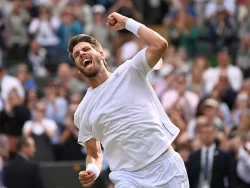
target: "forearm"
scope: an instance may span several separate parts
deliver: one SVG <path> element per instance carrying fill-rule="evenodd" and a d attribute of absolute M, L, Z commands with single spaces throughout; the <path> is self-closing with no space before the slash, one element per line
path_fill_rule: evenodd
<path fill-rule="evenodd" d="M 146 56 L 147 62 L 150 68 L 153 68 L 156 64 L 163 56 L 166 51 L 168 44 L 166 40 L 156 32 L 149 28 L 131 19 L 127 19 L 126 24 L 126 29 L 130 31 L 141 38 L 145 43 L 148 46 L 146 52 Z"/>
<path fill-rule="evenodd" d="M 166 45 L 167 47 L 167 41 L 161 36 L 156 32 L 149 28 L 143 25 L 139 28 L 138 33 L 139 37 L 150 47 L 160 48 L 162 45 Z M 166 48 L 163 48 L 163 53 L 165 52 Z"/>
<path fill-rule="evenodd" d="M 99 173 L 101 171 L 102 167 L 103 158 L 101 146 L 100 142 L 94 139 L 90 139 L 90 140 L 86 142 L 87 155 L 86 162 L 86 166 L 88 171 L 88 165 L 91 164 L 91 163 L 99 169 Z M 89 169 L 90 171 L 92 167 L 90 167 Z"/>
<path fill-rule="evenodd" d="M 95 156 L 87 155 L 86 160 L 86 166 L 91 163 L 96 165 L 99 169 L 100 172 L 102 169 L 103 158 L 102 153 L 99 153 L 99 154 Z"/>

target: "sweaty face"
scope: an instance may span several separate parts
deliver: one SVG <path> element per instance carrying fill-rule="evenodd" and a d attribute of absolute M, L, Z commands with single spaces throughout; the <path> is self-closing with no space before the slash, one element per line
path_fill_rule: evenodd
<path fill-rule="evenodd" d="M 89 78 L 94 77 L 97 75 L 103 66 L 102 59 L 103 61 L 102 53 L 98 51 L 90 44 L 86 42 L 79 42 L 73 49 L 73 57 L 75 61 L 77 67 L 79 71 L 87 77 Z"/>

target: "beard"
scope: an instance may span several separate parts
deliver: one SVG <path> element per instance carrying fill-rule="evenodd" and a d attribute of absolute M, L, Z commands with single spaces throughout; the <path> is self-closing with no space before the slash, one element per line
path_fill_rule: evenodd
<path fill-rule="evenodd" d="M 87 71 L 89 72 L 84 71 L 82 68 L 78 68 L 78 69 L 84 76 L 88 78 L 92 78 L 96 76 L 99 72 L 101 68 L 98 69 L 98 68 L 93 69 L 92 71 Z"/>
<path fill-rule="evenodd" d="M 101 58 L 95 57 L 94 57 L 92 61 L 93 65 L 94 63 L 94 68 L 90 71 L 85 71 L 83 67 L 82 69 L 82 66 L 77 66 L 78 70 L 86 77 L 88 78 L 92 78 L 96 76 L 97 76 L 97 75 L 100 71 L 102 67 L 101 65 L 102 61 Z"/>

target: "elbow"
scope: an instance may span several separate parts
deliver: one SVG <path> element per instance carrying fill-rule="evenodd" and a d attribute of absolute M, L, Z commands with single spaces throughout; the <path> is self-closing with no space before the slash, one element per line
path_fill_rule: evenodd
<path fill-rule="evenodd" d="M 168 43 L 165 39 L 161 38 L 157 43 L 156 46 L 157 44 L 157 51 L 158 49 L 161 53 L 162 52 L 163 55 L 166 51 L 168 47 Z"/>

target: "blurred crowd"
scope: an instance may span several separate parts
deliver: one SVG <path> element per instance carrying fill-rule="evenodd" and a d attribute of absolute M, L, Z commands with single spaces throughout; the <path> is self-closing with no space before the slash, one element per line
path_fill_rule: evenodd
<path fill-rule="evenodd" d="M 38 162 L 77 160 L 84 160 L 87 152 L 77 143 L 78 129 L 74 126 L 73 115 L 89 86 L 84 77 L 80 74 L 69 59 L 67 49 L 68 41 L 72 36 L 82 33 L 88 34 L 94 37 L 102 44 L 110 70 L 114 70 L 121 64 L 132 57 L 140 50 L 146 47 L 142 40 L 136 37 L 126 30 L 115 32 L 109 30 L 106 26 L 106 19 L 108 14 L 115 11 L 138 21 L 150 27 L 165 31 L 169 45 L 167 53 L 163 58 L 163 68 L 149 74 L 149 79 L 167 113 L 174 124 L 180 128 L 181 132 L 173 144 L 174 148 L 179 152 L 185 162 L 190 182 L 191 188 L 219 187 L 244 188 L 250 187 L 250 0 L 119 0 L 0 0 L 0 177 L 3 170 L 4 162 L 14 160 L 21 150 L 17 148 L 21 135 L 31 136 L 34 140 L 36 149 L 33 159 Z M 104 171 L 109 168 L 105 159 Z"/>

